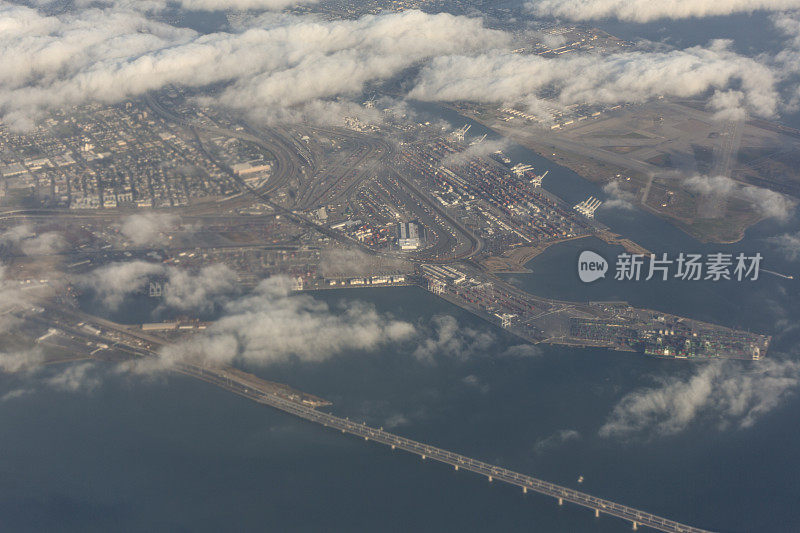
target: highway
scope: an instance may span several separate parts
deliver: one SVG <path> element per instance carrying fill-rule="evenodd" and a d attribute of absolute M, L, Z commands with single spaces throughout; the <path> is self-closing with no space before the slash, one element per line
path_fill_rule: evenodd
<path fill-rule="evenodd" d="M 224 388 L 245 397 L 331 429 L 372 441 L 420 456 L 423 460 L 428 459 L 451 465 L 457 470 L 465 470 L 487 477 L 489 481 L 497 481 L 520 487 L 525 494 L 529 491 L 556 498 L 561 506 L 565 500 L 590 509 L 598 516 L 606 514 L 629 521 L 635 530 L 642 525 L 660 531 L 678 533 L 708 533 L 708 531 L 681 523 L 640 510 L 516 472 L 440 448 L 407 438 L 327 413 L 298 401 L 293 401 L 272 393 L 260 390 L 253 380 L 240 381 L 223 370 L 210 369 L 192 365 L 184 365 L 178 371 Z"/>

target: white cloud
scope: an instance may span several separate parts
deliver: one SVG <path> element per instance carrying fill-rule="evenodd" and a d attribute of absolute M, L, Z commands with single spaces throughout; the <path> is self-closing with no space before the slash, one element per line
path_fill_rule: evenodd
<path fill-rule="evenodd" d="M 260 16 L 248 27 L 235 33 L 219 32 L 205 35 L 152 20 L 140 13 L 121 9 L 87 9 L 55 16 L 45 16 L 33 9 L 0 3 L 0 47 L 3 51 L 4 67 L 0 72 L 0 113 L 11 126 L 26 127 L 46 109 L 93 101 L 114 102 L 173 84 L 196 87 L 222 82 L 231 82 L 218 97 L 223 104 L 263 116 L 282 114 L 285 107 L 313 104 L 318 112 L 322 101 L 338 96 L 359 94 L 367 82 L 388 79 L 414 64 L 440 54 L 473 51 L 506 44 L 508 35 L 482 27 L 481 20 L 442 14 L 431 15 L 416 11 L 363 17 L 356 20 L 320 21 L 313 17 Z"/>
<path fill-rule="evenodd" d="M 784 254 L 787 259 L 796 260 L 800 257 L 800 232 L 788 233 L 769 238 L 768 242 L 774 245 Z"/>
<path fill-rule="evenodd" d="M 406 416 L 402 414 L 395 414 L 388 417 L 384 423 L 384 425 L 387 429 L 391 430 L 399 427 L 408 425 L 410 422 Z"/>
<path fill-rule="evenodd" d="M 794 208 L 794 204 L 788 197 L 771 190 L 749 185 L 742 185 L 726 176 L 706 176 L 696 175 L 685 179 L 683 183 L 686 188 L 701 195 L 722 200 L 726 200 L 733 197 L 740 198 L 748 202 L 759 211 L 762 216 L 782 220 L 788 219 Z"/>
<path fill-rule="evenodd" d="M 413 325 L 380 314 L 371 306 L 357 302 L 350 302 L 338 308 L 332 308 L 326 304 L 307 295 L 289 295 L 290 281 L 283 278 L 269 278 L 261 283 L 252 294 L 227 303 L 225 315 L 206 330 L 204 334 L 188 341 L 165 347 L 158 365 L 170 365 L 176 362 L 188 361 L 219 365 L 241 362 L 264 365 L 294 358 L 311 362 L 325 360 L 346 350 L 372 350 L 386 343 L 407 340 L 415 334 Z"/>
<path fill-rule="evenodd" d="M 750 368 L 731 362 L 714 362 L 700 367 L 693 375 L 686 379 L 669 378 L 661 380 L 658 386 L 635 391 L 622 398 L 599 431 L 602 437 L 629 437 L 644 433 L 649 436 L 674 434 L 702 421 L 721 430 L 730 427 L 749 428 L 762 416 L 781 404 L 789 395 L 795 392 L 800 381 L 800 363 L 793 361 L 765 360 Z"/>
<path fill-rule="evenodd" d="M 0 396 L 0 402 L 8 401 L 20 398 L 32 393 L 34 390 L 23 388 L 19 388 L 10 391 Z"/>
<path fill-rule="evenodd" d="M 164 305 L 173 309 L 186 310 L 204 310 L 212 308 L 216 302 L 234 295 L 238 292 L 238 279 L 236 274 L 227 266 L 223 264 L 214 264 L 202 268 L 198 271 L 191 271 L 183 270 L 172 267 L 165 269 L 168 279 L 164 288 Z"/>
<path fill-rule="evenodd" d="M 443 159 L 441 164 L 444 166 L 458 165 L 462 165 L 473 159 L 487 156 L 499 150 L 503 150 L 507 148 L 509 144 L 508 140 L 504 138 L 495 140 L 485 140 L 479 143 L 472 144 L 460 152 L 449 154 Z"/>
<path fill-rule="evenodd" d="M 294 0 L 178 0 L 178 4 L 185 9 L 200 11 L 230 10 L 233 9 L 240 10 L 244 9 L 251 10 L 276 10 L 301 4 L 306 4 L 315 3 L 316 0 L 304 0 L 300 1 Z"/>
<path fill-rule="evenodd" d="M 410 262 L 401 259 L 385 257 L 381 255 L 372 255 L 355 248 L 326 248 L 320 252 L 320 272 L 325 276 L 351 276 L 366 275 L 378 272 L 408 272 L 414 269 Z"/>
<path fill-rule="evenodd" d="M 772 11 L 781 11 L 800 8 L 800 0 L 664 0 L 660 1 L 644 0 L 533 0 L 526 4 L 527 9 L 540 16 L 562 17 L 574 20 L 589 20 L 609 18 L 639 22 L 647 22 L 663 18 L 678 19 L 727 15 L 738 13 L 750 13 L 761 10 Z"/>
<path fill-rule="evenodd" d="M 482 382 L 482 381 L 477 375 L 471 374 L 462 378 L 462 383 L 471 388 L 477 389 L 480 393 L 485 394 L 489 392 L 491 388 L 488 384 Z"/>
<path fill-rule="evenodd" d="M 437 315 L 431 321 L 434 330 L 419 343 L 413 354 L 417 358 L 424 361 L 433 362 L 437 356 L 451 357 L 463 360 L 478 355 L 486 354 L 491 346 L 496 340 L 494 335 L 488 330 L 476 330 L 472 328 L 462 327 L 454 317 L 447 315 Z"/>
<path fill-rule="evenodd" d="M 98 268 L 76 281 L 81 285 L 93 290 L 104 305 L 110 309 L 117 309 L 128 295 L 141 290 L 149 279 L 164 272 L 162 265 L 143 261 L 132 261 L 123 263 L 112 263 Z"/>
<path fill-rule="evenodd" d="M 69 392 L 92 392 L 100 386 L 102 380 L 95 367 L 94 363 L 90 362 L 74 364 L 68 365 L 60 372 L 46 379 L 45 384 L 57 390 Z"/>
<path fill-rule="evenodd" d="M 603 191 L 610 197 L 601 205 L 605 209 L 614 209 L 633 210 L 636 202 L 636 197 L 633 193 L 622 188 L 618 181 L 613 181 L 603 185 Z"/>
<path fill-rule="evenodd" d="M 178 225 L 180 221 L 179 217 L 173 214 L 150 212 L 130 215 L 123 219 L 119 227 L 121 233 L 136 246 L 157 246 L 165 243 L 164 232 Z"/>
<path fill-rule="evenodd" d="M 67 243 L 62 235 L 57 232 L 46 232 L 31 238 L 23 240 L 20 244 L 21 249 L 23 253 L 30 256 L 35 255 L 46 255 L 59 252 L 66 248 Z"/>
<path fill-rule="evenodd" d="M 410 96 L 422 100 L 445 101 L 462 100 L 526 105 L 536 108 L 543 107 L 542 94 L 546 89 L 556 104 L 565 105 L 586 103 L 609 104 L 624 102 L 645 102 L 658 96 L 675 97 L 696 97 L 713 90 L 724 91 L 735 85 L 742 95 L 738 100 L 718 98 L 713 102 L 717 107 L 726 103 L 733 107 L 714 109 L 729 114 L 743 108 L 763 116 L 774 116 L 780 105 L 780 97 L 776 88 L 777 76 L 769 67 L 756 60 L 739 55 L 731 50 L 729 42 L 718 40 L 705 47 L 693 47 L 682 50 L 621 52 L 607 55 L 591 54 L 575 54 L 550 58 L 496 51 L 475 56 L 457 55 L 438 57 L 422 69 Z"/>
<path fill-rule="evenodd" d="M 522 344 L 509 347 L 500 355 L 510 357 L 537 357 L 543 354 L 541 347 L 530 344 Z"/>
<path fill-rule="evenodd" d="M 37 255 L 46 255 L 56 253 L 64 249 L 67 245 L 66 241 L 60 233 L 53 231 L 45 232 L 37 235 L 31 226 L 26 224 L 22 224 L 11 228 L 7 230 L 0 235 L 0 242 L 16 246 L 26 255 L 32 256 Z"/>
<path fill-rule="evenodd" d="M 17 372 L 22 370 L 26 370 L 39 365 L 45 360 L 45 355 L 40 349 L 36 348 L 27 349 L 4 352 L 0 352 L 0 371 L 7 372 Z"/>
<path fill-rule="evenodd" d="M 534 451 L 537 453 L 541 453 L 549 449 L 557 447 L 564 443 L 580 439 L 581 435 L 578 431 L 570 429 L 562 429 L 544 438 L 537 440 L 534 446 Z"/>
<path fill-rule="evenodd" d="M 278 10 L 298 5 L 315 3 L 316 0 L 173 0 L 74 0 L 74 6 L 82 8 L 89 8 L 93 7 L 123 9 L 148 13 L 164 11 L 173 8 L 178 8 L 193 11 L 216 11 L 239 10 L 252 10 L 257 11 Z M 49 7 L 56 6 L 64 0 L 34 0 L 32 4 L 42 7 Z"/>
<path fill-rule="evenodd" d="M 12 227 L 0 234 L 0 242 L 11 244 L 16 244 L 35 235 L 33 228 L 27 224 L 21 224 L 16 226 Z"/>
<path fill-rule="evenodd" d="M 165 279 L 163 305 L 172 309 L 197 311 L 206 310 L 236 294 L 238 290 L 237 276 L 230 268 L 223 264 L 210 265 L 197 270 L 188 270 L 145 261 L 128 261 L 108 264 L 98 268 L 76 280 L 78 284 L 94 291 L 98 299 L 109 309 L 118 309 L 127 296 L 142 290 L 149 281 L 156 277 Z"/>
<path fill-rule="evenodd" d="M 800 86 L 799 82 L 800 64 L 800 12 L 790 12 L 773 15 L 772 21 L 777 31 L 785 37 L 787 42 L 783 49 L 775 56 L 775 63 L 780 66 L 787 79 L 787 85 L 792 89 L 792 94 L 786 108 L 795 112 L 800 106 Z"/>
<path fill-rule="evenodd" d="M 20 324 L 22 320 L 13 312 L 24 310 L 30 308 L 34 297 L 28 292 L 24 291 L 18 281 L 10 278 L 7 274 L 7 268 L 5 264 L 0 263 L 0 333 L 4 333 L 12 330 Z M 6 363 L 0 362 L 0 368 L 11 365 L 11 359 L 16 359 L 23 356 L 23 354 L 6 354 Z M 2 353 L 0 359 L 5 357 Z"/>

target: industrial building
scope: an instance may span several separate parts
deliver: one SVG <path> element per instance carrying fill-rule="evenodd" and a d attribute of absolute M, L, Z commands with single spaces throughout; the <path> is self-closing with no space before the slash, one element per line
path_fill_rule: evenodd
<path fill-rule="evenodd" d="M 418 225 L 413 222 L 398 223 L 398 244 L 401 250 L 417 250 L 421 245 L 420 229 Z"/>

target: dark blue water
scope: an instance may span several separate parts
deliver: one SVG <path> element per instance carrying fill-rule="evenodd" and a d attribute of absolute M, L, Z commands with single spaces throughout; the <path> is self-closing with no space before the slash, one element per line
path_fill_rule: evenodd
<path fill-rule="evenodd" d="M 93 393 L 64 393 L 42 387 L 42 378 L 0 377 L 0 392 L 36 385 L 40 391 L 0 403 L 0 528 L 12 531 L 62 530 L 249 531 L 625 531 L 630 526 L 613 518 L 594 519 L 591 512 L 495 484 L 478 477 L 319 428 L 188 378 L 172 377 L 155 380 L 108 375 Z M 450 313 L 464 326 L 492 332 L 497 340 L 487 352 L 462 360 L 440 355 L 432 363 L 415 360 L 412 345 L 393 346 L 373 353 L 346 353 L 320 364 L 290 363 L 257 370 L 267 378 L 285 381 L 334 401 L 335 413 L 383 426 L 403 417 L 394 431 L 677 519 L 722 531 L 785 531 L 800 528 L 800 514 L 794 505 L 800 465 L 800 428 L 793 422 L 800 403 L 796 397 L 760 420 L 752 429 L 720 431 L 697 426 L 675 436 L 629 442 L 599 437 L 596 433 L 617 401 L 635 388 L 652 385 L 651 376 L 688 376 L 694 371 L 691 364 L 599 350 L 548 348 L 539 357 L 513 358 L 498 356 L 517 340 L 416 288 L 326 293 L 319 296 L 328 301 L 357 298 L 372 302 L 380 310 L 424 325 L 435 314 Z M 545 447 L 540 442 L 562 430 L 577 431 L 579 438 Z"/>

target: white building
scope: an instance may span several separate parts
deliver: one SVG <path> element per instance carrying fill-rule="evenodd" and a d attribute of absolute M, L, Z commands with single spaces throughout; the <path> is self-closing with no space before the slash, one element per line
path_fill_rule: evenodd
<path fill-rule="evenodd" d="M 399 223 L 399 233 L 398 244 L 401 250 L 415 250 L 419 248 L 421 244 L 418 225 L 412 222 L 406 223 Z"/>

